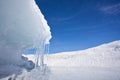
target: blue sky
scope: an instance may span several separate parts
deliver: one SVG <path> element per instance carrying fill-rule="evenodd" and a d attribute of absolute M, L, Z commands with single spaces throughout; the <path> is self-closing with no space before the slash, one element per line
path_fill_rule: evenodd
<path fill-rule="evenodd" d="M 36 0 L 36 2 L 40 8 L 42 12 L 47 20 L 49 25 L 50 25 L 53 38 L 51 40 L 50 49 L 50 53 L 64 52 L 67 51 L 73 51 L 86 49 L 88 48 L 97 46 L 101 44 L 117 40 L 120 40 L 120 0 Z"/>

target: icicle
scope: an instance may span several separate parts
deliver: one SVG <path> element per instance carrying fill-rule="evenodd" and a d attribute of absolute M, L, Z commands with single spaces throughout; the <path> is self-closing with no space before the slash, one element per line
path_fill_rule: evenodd
<path fill-rule="evenodd" d="M 42 40 L 37 48 L 36 55 L 36 61 L 35 59 L 36 63 L 36 67 L 40 67 L 38 66 L 42 67 L 44 64 L 44 59 L 45 47 L 46 43 L 45 45 L 45 40 L 43 40 L 43 42 Z"/>
<path fill-rule="evenodd" d="M 45 54 L 49 54 L 49 44 L 46 44 L 45 47 Z"/>
<path fill-rule="evenodd" d="M 47 54 L 49 54 L 49 50 L 50 44 L 47 44 Z"/>

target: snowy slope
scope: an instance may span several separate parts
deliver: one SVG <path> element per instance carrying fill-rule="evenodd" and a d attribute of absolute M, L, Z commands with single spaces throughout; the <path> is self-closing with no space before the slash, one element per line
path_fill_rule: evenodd
<path fill-rule="evenodd" d="M 69 52 L 65 52 L 54 54 L 45 55 L 45 62 L 48 66 L 59 67 L 120 67 L 120 40 L 119 40 L 117 41 L 116 41 L 109 43 L 101 45 L 97 47 L 91 48 L 86 50 L 78 51 Z M 28 58 L 34 61 L 34 55 L 27 55 Z"/>
<path fill-rule="evenodd" d="M 23 71 L 22 74 L 17 76 L 16 80 L 120 80 L 120 60 L 120 40 L 114 42 L 101 45 L 97 47 L 92 48 L 85 50 L 80 51 L 66 52 L 54 54 L 45 55 L 45 62 L 48 66 L 48 69 L 45 69 L 45 73 L 43 74 L 41 70 L 42 69 L 36 68 L 38 69 L 33 69 L 33 70 L 29 72 Z M 27 56 L 29 59 L 34 61 L 34 55 L 25 55 L 23 56 Z M 0 80 L 7 80 L 12 76 L 8 76 L 8 77 L 1 79 Z"/>

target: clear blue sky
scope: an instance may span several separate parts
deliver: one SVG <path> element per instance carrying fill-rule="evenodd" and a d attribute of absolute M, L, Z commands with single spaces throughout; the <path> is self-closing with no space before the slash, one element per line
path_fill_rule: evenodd
<path fill-rule="evenodd" d="M 53 38 L 51 39 L 50 52 L 51 53 L 61 52 L 68 51 L 73 51 L 86 49 L 88 48 L 97 46 L 104 43 L 113 41 L 118 40 L 120 40 L 120 0 L 36 0 L 36 1 L 42 12 L 47 20 L 49 25 L 50 25 Z"/>

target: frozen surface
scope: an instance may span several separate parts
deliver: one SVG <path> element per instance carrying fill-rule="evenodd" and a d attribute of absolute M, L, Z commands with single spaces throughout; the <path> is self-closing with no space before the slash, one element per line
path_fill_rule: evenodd
<path fill-rule="evenodd" d="M 51 74 L 49 80 L 120 80 L 120 76 L 118 75 L 120 75 L 120 71 L 119 68 L 107 68 L 93 67 L 66 67 L 68 68 L 64 67 L 52 67 L 51 70 Z"/>
<path fill-rule="evenodd" d="M 120 62 L 120 41 L 116 41 L 108 44 L 104 44 L 100 46 L 96 47 L 81 51 L 66 52 L 54 54 L 46 55 L 45 58 L 45 62 L 48 66 L 50 69 L 49 77 L 48 80 L 120 80 Z M 29 59 L 34 61 L 34 55 L 26 55 Z"/>
<path fill-rule="evenodd" d="M 120 60 L 120 41 L 116 41 L 108 44 L 104 44 L 100 46 L 96 47 L 81 51 L 66 52 L 54 54 L 50 54 L 45 56 L 45 62 L 48 66 L 49 67 L 45 66 L 42 70 L 40 67 L 32 70 L 33 71 L 28 72 L 24 71 L 22 71 L 22 74 L 18 75 L 16 79 L 17 80 L 120 80 Z M 26 56 L 30 59 L 29 60 L 35 61 L 35 56 L 33 55 L 23 55 Z M 14 78 L 14 75 L 1 79 L 2 80 L 7 80 L 12 77 Z"/>
<path fill-rule="evenodd" d="M 45 62 L 48 66 L 59 67 L 120 67 L 120 40 L 117 40 L 119 41 L 115 41 L 110 43 L 105 44 L 92 48 L 91 48 L 84 50 L 80 51 L 66 52 L 59 53 L 47 55 L 45 55 Z M 34 61 L 34 56 L 32 55 L 28 55 L 29 59 Z"/>
<path fill-rule="evenodd" d="M 45 71 L 47 72 L 43 74 L 40 70 L 41 69 L 37 69 L 30 71 L 32 72 L 27 72 L 23 71 L 23 74 L 18 76 L 16 79 L 17 80 L 120 80 L 120 69 L 118 68 L 109 68 L 93 67 L 66 67 L 68 68 L 64 67 L 50 67 L 50 72 L 49 70 Z M 9 76 L 5 78 L 1 79 L 0 80 L 7 80 L 11 77 L 14 77 L 14 74 L 13 76 Z"/>
<path fill-rule="evenodd" d="M 49 41 L 51 37 L 51 34 L 50 29 L 47 23 L 47 22 L 44 17 L 37 5 L 36 6 L 35 0 L 0 0 L 0 78 L 6 75 L 6 76 L 10 74 L 17 73 L 15 72 L 21 71 L 21 68 L 25 68 L 30 69 L 34 68 L 34 64 L 32 61 L 28 61 L 27 58 L 23 57 L 22 56 L 23 52 L 28 49 L 35 48 L 39 48 L 39 52 L 41 50 L 43 50 L 44 44 L 49 44 Z"/>

